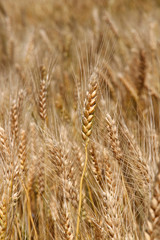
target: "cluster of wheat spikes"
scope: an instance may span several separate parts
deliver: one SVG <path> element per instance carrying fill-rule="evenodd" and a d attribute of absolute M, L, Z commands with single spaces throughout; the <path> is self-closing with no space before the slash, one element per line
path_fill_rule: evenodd
<path fill-rule="evenodd" d="M 93 0 L 67 1 L 45 0 L 35 1 L 7 0 L 0 2 L 0 135 L 0 240 L 130 240 L 160 240 L 160 89 L 159 81 L 160 77 L 160 29 L 160 5 L 158 0 L 133 0 L 104 1 Z"/>

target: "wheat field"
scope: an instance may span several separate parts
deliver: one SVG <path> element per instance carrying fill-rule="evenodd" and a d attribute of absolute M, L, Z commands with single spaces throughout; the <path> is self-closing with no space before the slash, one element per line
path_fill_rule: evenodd
<path fill-rule="evenodd" d="M 30 0 L 26 1 L 16 0 L 0 0 L 0 138 L 0 240 L 133 240 L 160 240 L 160 119 L 160 28 L 160 1 L 140 0 L 78 0 Z"/>

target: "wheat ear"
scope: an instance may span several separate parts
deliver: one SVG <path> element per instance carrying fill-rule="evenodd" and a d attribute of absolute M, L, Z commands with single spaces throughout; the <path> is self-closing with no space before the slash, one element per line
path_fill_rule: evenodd
<path fill-rule="evenodd" d="M 153 191 L 153 195 L 150 206 L 149 213 L 149 218 L 147 222 L 147 225 L 145 233 L 145 239 L 148 240 L 159 240 L 160 238 L 159 232 L 160 226 L 160 168 L 159 166 L 159 170 L 155 178 L 154 188 Z"/>
<path fill-rule="evenodd" d="M 0 204 L 0 238 L 1 240 L 5 240 L 6 236 L 7 226 L 7 202 L 6 195 L 4 192 L 1 203 Z"/>
<path fill-rule="evenodd" d="M 47 98 L 47 83 L 46 85 L 47 79 L 47 71 L 45 67 L 45 66 L 42 65 L 40 68 L 40 84 L 39 101 L 39 112 L 40 116 L 43 121 L 43 126 L 42 126 L 44 133 L 46 132 L 47 122 L 47 108 L 46 104 Z M 46 194 L 47 176 L 46 177 L 47 173 L 46 170 L 47 162 L 46 164 L 47 159 L 46 144 L 44 139 L 44 193 Z M 45 214 L 47 210 L 45 203 Z"/>
<path fill-rule="evenodd" d="M 73 235 L 73 229 L 71 220 L 70 215 L 70 214 L 69 210 L 67 206 L 65 206 L 66 204 L 64 203 L 62 207 L 63 207 L 62 215 L 63 231 L 64 229 L 65 239 L 68 240 L 73 240 L 74 236 Z"/>
<path fill-rule="evenodd" d="M 18 156 L 20 164 L 20 167 L 22 171 L 22 176 L 25 177 L 26 171 L 26 134 L 25 130 L 22 129 L 20 132 L 20 141 L 19 148 L 19 152 Z"/>
<path fill-rule="evenodd" d="M 96 148 L 95 144 L 92 144 L 90 149 L 89 151 L 91 159 L 91 168 L 94 176 L 96 180 L 100 187 L 101 186 L 102 188 L 102 181 L 101 170 L 99 166 L 96 152 Z"/>
<path fill-rule="evenodd" d="M 141 49 L 139 53 L 139 65 L 138 67 L 139 73 L 137 81 L 137 85 L 138 95 L 140 95 L 141 94 L 145 84 L 146 76 L 147 65 L 146 64 L 146 56 L 144 50 Z"/>
<path fill-rule="evenodd" d="M 18 109 L 16 100 L 15 99 L 12 103 L 10 116 L 11 126 L 11 131 L 12 137 L 13 137 L 17 140 L 18 138 L 18 134 L 19 130 L 18 126 L 19 128 L 18 124 L 19 126 L 18 121 Z"/>
<path fill-rule="evenodd" d="M 93 119 L 96 105 L 97 93 L 97 87 L 98 89 L 97 80 L 97 75 L 94 71 L 92 75 L 91 74 L 89 90 L 87 93 L 85 101 L 85 105 L 82 120 L 82 137 L 85 142 L 85 161 L 81 178 L 80 182 L 79 199 L 79 203 L 77 221 L 76 236 L 76 240 L 78 240 L 79 231 L 80 217 L 82 201 L 82 194 L 83 182 L 87 166 L 88 157 L 88 153 L 87 149 L 89 141 L 89 136 L 91 135 L 92 129 Z"/>
<path fill-rule="evenodd" d="M 1 154 L 2 152 L 5 156 L 5 158 L 8 164 L 10 161 L 11 156 L 10 147 L 8 141 L 8 139 L 4 129 L 1 127 L 0 128 L 0 146 Z"/>
<path fill-rule="evenodd" d="M 115 120 L 111 118 L 112 117 L 108 114 L 107 114 L 105 119 L 107 124 L 107 127 L 109 138 L 111 149 L 115 158 L 116 159 L 118 163 L 121 168 L 122 172 L 122 180 L 125 192 L 126 192 L 126 197 L 129 208 L 129 210 L 134 224 L 135 217 L 134 219 L 134 216 L 132 210 L 131 204 L 129 196 L 130 189 L 128 184 L 127 183 L 127 175 L 126 166 L 123 161 L 123 152 L 121 148 L 118 133 L 118 128 L 117 128 Z M 136 233 L 136 229 L 135 232 L 136 236 L 137 235 Z M 135 229 L 137 228 L 134 225 Z M 138 240 L 138 237 L 137 238 Z"/>
<path fill-rule="evenodd" d="M 47 92 L 46 85 L 47 72 L 44 66 L 41 66 L 40 69 L 40 73 L 41 77 L 40 81 L 40 85 L 39 100 L 39 112 L 40 116 L 44 122 L 46 122 L 47 116 L 46 101 Z"/>

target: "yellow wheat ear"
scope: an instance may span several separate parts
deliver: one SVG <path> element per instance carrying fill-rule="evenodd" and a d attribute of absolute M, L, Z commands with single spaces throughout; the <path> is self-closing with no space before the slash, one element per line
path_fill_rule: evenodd
<path fill-rule="evenodd" d="M 153 188 L 153 194 L 150 205 L 149 213 L 149 217 L 148 217 L 146 229 L 144 235 L 146 240 L 156 240 L 160 239 L 159 237 L 160 223 L 160 167 L 159 167 L 157 175 L 156 174 Z"/>
<path fill-rule="evenodd" d="M 90 85 L 89 88 L 89 92 L 88 90 L 85 102 L 85 106 L 82 119 L 82 137 L 84 141 L 87 141 L 90 135 L 91 135 L 92 127 L 92 121 L 94 116 L 95 106 L 96 108 L 97 91 L 97 74 L 95 73 L 93 73 L 91 77 Z"/>
<path fill-rule="evenodd" d="M 45 67 L 43 66 L 41 66 L 40 69 L 40 76 L 41 74 L 40 78 L 41 76 L 40 83 L 39 99 L 39 113 L 41 118 L 45 123 L 47 119 L 46 99 L 47 97 L 47 91 L 46 84 L 47 72 Z"/>
<path fill-rule="evenodd" d="M 77 220 L 76 239 L 76 240 L 78 239 L 79 231 L 80 218 L 82 201 L 82 194 L 83 182 L 87 166 L 88 157 L 87 146 L 88 148 L 89 138 L 90 137 L 92 130 L 92 126 L 95 109 L 96 108 L 97 90 L 98 86 L 97 81 L 97 76 L 96 72 L 93 72 L 90 79 L 89 89 L 86 95 L 84 111 L 83 110 L 82 123 L 82 137 L 85 142 L 85 161 L 81 178 L 80 182 L 79 199 L 79 203 Z"/>

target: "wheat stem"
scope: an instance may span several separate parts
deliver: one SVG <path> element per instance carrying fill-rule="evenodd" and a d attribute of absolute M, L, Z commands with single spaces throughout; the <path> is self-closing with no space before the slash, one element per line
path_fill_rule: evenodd
<path fill-rule="evenodd" d="M 23 182 L 22 183 L 26 194 L 27 200 L 27 204 L 28 212 L 30 220 L 29 220 L 28 224 L 31 225 L 29 223 L 31 219 L 31 221 L 35 234 L 35 239 L 38 240 L 38 236 L 37 232 L 33 219 L 31 211 L 31 207 L 30 198 L 28 192 L 28 191 L 25 186 Z"/>
<path fill-rule="evenodd" d="M 83 182 L 86 171 L 88 159 L 88 151 L 87 146 L 88 148 L 89 139 L 87 139 L 85 146 L 85 161 L 83 170 L 80 182 L 80 186 L 79 197 L 79 202 L 78 213 L 77 220 L 76 235 L 76 240 L 78 240 L 79 230 L 80 221 L 80 217 L 82 202 L 82 194 Z"/>

